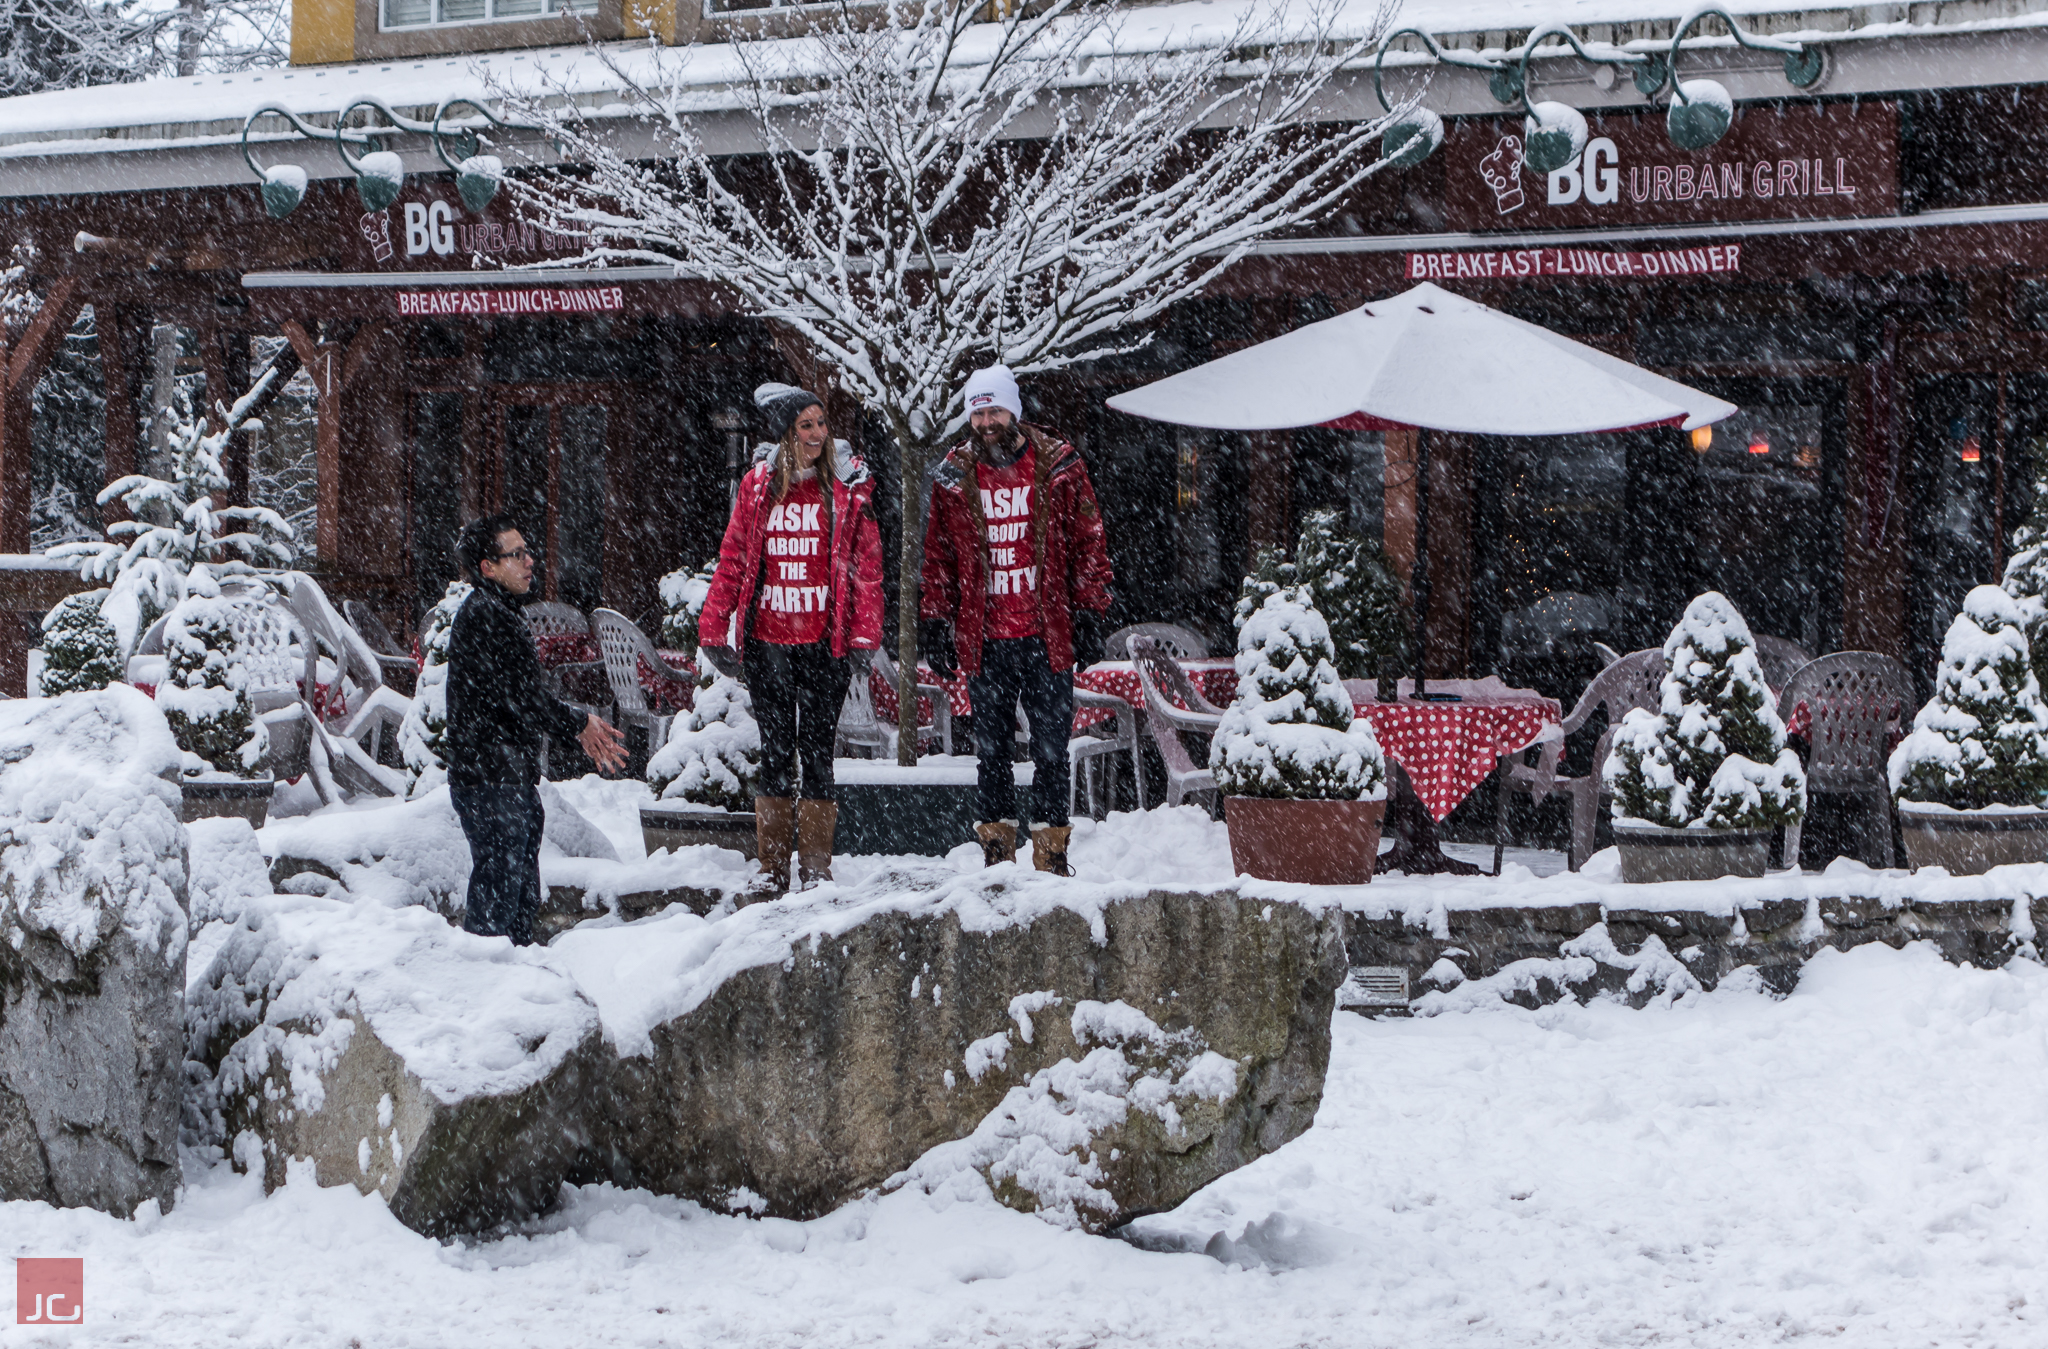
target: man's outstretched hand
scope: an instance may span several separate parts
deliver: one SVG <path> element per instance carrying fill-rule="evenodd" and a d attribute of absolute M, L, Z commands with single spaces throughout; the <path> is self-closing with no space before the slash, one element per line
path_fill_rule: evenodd
<path fill-rule="evenodd" d="M 622 732 L 592 712 L 578 738 L 583 748 L 602 773 L 617 772 L 626 763 L 625 740 Z"/>

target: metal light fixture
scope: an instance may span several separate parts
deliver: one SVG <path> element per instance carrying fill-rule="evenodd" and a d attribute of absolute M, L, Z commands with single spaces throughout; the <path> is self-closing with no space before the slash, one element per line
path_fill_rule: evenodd
<path fill-rule="evenodd" d="M 1981 461 L 1981 444 L 1977 435 L 1971 434 L 1963 439 L 1960 446 L 1960 462 L 1973 464 Z"/>
<path fill-rule="evenodd" d="M 1430 109 L 1416 107 L 1394 119 L 1381 136 L 1381 160 L 1390 168 L 1406 168 L 1422 162 L 1440 146 L 1445 134 L 1442 118 Z"/>
<path fill-rule="evenodd" d="M 486 153 L 482 126 L 473 121 L 464 125 L 443 126 L 449 112 L 460 105 L 471 109 L 491 126 L 503 129 L 540 130 L 534 126 L 507 122 L 482 104 L 467 98 L 454 98 L 442 102 L 430 126 L 434 147 L 442 162 L 455 171 L 457 188 L 466 208 L 473 214 L 481 214 L 501 187 L 504 176 L 503 162 L 498 156 Z"/>
<path fill-rule="evenodd" d="M 358 99 L 342 111 L 336 122 L 336 146 L 343 160 L 356 176 L 357 192 L 365 211 L 373 214 L 385 211 L 397 198 L 402 190 L 405 174 L 403 161 L 397 153 L 375 148 L 359 157 L 351 152 L 345 127 L 346 119 L 359 107 L 375 107 L 396 123 L 397 117 L 378 100 Z M 364 127 L 355 134 L 363 141 L 374 146 L 374 137 L 396 135 L 402 128 L 395 124 L 389 127 Z"/>
<path fill-rule="evenodd" d="M 1725 135 L 1733 121 L 1733 100 L 1726 88 L 1716 81 L 1701 79 L 1680 82 L 1667 109 L 1667 133 L 1673 144 L 1684 150 L 1699 151 L 1710 147 Z"/>
<path fill-rule="evenodd" d="M 1524 164 L 1541 176 L 1554 173 L 1576 162 L 1585 149 L 1589 133 L 1587 119 L 1578 109 L 1559 102 L 1548 101 L 1532 104 L 1524 121 Z"/>
<path fill-rule="evenodd" d="M 1713 429 L 1711 425 L 1704 425 L 1693 429 L 1690 433 L 1690 441 L 1692 449 L 1696 452 L 1704 453 L 1710 449 L 1713 441 Z"/>
<path fill-rule="evenodd" d="M 1748 452 L 1753 455 L 1766 455 L 1770 453 L 1771 447 L 1767 437 L 1760 431 L 1751 433 L 1748 446 Z"/>
<path fill-rule="evenodd" d="M 257 118 L 267 115 L 283 116 L 303 135 L 319 135 L 319 129 L 311 127 L 290 110 L 275 104 L 266 104 L 255 111 L 246 119 L 240 142 L 245 161 L 260 183 L 260 194 L 266 213 L 273 219 L 284 219 L 293 213 L 303 202 L 307 193 L 309 177 L 305 169 L 297 164 L 282 164 L 265 167 L 257 165 L 249 144 L 249 135 Z"/>

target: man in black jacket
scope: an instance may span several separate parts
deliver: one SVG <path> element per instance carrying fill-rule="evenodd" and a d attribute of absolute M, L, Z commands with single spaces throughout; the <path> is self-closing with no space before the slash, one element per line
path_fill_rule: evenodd
<path fill-rule="evenodd" d="M 625 762 L 621 732 L 595 715 L 580 713 L 548 691 L 530 632 L 519 613 L 531 587 L 535 563 L 519 531 L 501 514 L 466 525 L 458 541 L 458 559 L 476 585 L 454 620 L 448 656 L 447 713 L 451 794 L 473 858 L 463 927 L 476 935 L 508 935 L 516 945 L 533 944 L 532 925 L 541 900 L 537 861 L 544 831 L 544 811 L 536 787 L 540 772 L 540 736 L 578 741 L 602 771 L 613 771 Z"/>

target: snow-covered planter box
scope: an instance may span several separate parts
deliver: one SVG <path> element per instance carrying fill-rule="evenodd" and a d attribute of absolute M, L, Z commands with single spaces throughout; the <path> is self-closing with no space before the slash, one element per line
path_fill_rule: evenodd
<path fill-rule="evenodd" d="M 1211 766 L 1223 796 L 1234 865 L 1242 873 L 1265 879 L 1316 884 L 1365 883 L 1372 877 L 1385 805 L 1385 762 L 1369 723 L 1358 716 L 1335 668 L 1329 628 L 1301 587 L 1288 587 L 1271 593 L 1240 629 L 1236 659 L 1240 688 L 1211 742 Z"/>
<path fill-rule="evenodd" d="M 2048 790 L 2048 705 L 2044 705 L 2026 633 L 2027 607 L 2004 590 L 1990 585 L 1973 588 L 1947 634 L 1933 698 L 1915 715 L 1913 731 L 1896 748 L 1889 763 L 1889 778 L 1899 809 L 1909 864 L 1915 869 L 1940 865 L 1953 874 L 1977 874 L 1999 865 L 2048 860 L 2048 811 L 2041 807 Z"/>
<path fill-rule="evenodd" d="M 1632 883 L 1763 875 L 1772 831 L 1802 821 L 1806 804 L 1805 775 L 1767 688 L 1746 621 L 1723 595 L 1709 591 L 1695 598 L 1663 647 L 1666 665 L 1658 710 L 1633 709 L 1618 729 L 1602 774 L 1613 796 L 1614 829 L 1624 880 Z"/>
<path fill-rule="evenodd" d="M 674 850 L 694 846 L 713 846 L 739 851 L 751 861 L 757 856 L 756 816 L 751 812 L 738 812 L 684 802 L 665 801 L 640 808 L 640 822 L 644 847 L 649 856 L 662 849 Z"/>

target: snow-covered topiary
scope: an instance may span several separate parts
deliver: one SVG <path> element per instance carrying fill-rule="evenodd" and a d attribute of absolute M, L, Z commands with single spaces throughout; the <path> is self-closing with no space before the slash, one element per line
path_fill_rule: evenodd
<path fill-rule="evenodd" d="M 1987 585 L 1972 589 L 1947 633 L 1933 697 L 1916 713 L 1913 731 L 1898 745 L 1889 762 L 1890 784 L 1898 800 L 1972 809 L 1989 805 L 2036 806 L 2048 795 L 2048 710 L 2033 668 L 2021 604 L 2001 588 Z"/>
<path fill-rule="evenodd" d="M 661 577 L 657 589 L 665 615 L 656 641 L 663 647 L 686 652 L 694 659 L 698 644 L 698 620 L 708 594 L 717 563 L 715 559 L 697 572 L 682 568 Z"/>
<path fill-rule="evenodd" d="M 1803 820 L 1806 801 L 1805 775 L 1763 678 L 1753 639 L 1742 616 L 1723 595 L 1709 591 L 1694 599 L 1664 645 L 1666 668 L 1658 711 L 1631 710 L 1618 729 L 1602 774 L 1614 797 L 1614 817 L 1668 827 L 1763 830 Z"/>
<path fill-rule="evenodd" d="M 2033 486 L 2032 506 L 2028 517 L 2011 534 L 2012 552 L 2002 577 L 2002 588 L 2018 602 L 2021 624 L 2030 648 L 2036 678 L 2048 687 L 2048 459 L 2043 460 Z"/>
<path fill-rule="evenodd" d="M 446 693 L 448 652 L 455 618 L 474 586 L 459 580 L 450 583 L 440 601 L 427 613 L 420 636 L 421 668 L 416 685 L 416 694 L 399 730 L 400 749 L 408 779 L 408 799 L 416 799 L 446 782 L 447 764 L 447 716 Z"/>
<path fill-rule="evenodd" d="M 1233 628 L 1239 632 L 1270 596 L 1282 589 L 1297 584 L 1298 578 L 1295 564 L 1287 560 L 1281 550 L 1271 545 L 1261 545 L 1255 556 L 1252 572 L 1244 577 L 1233 614 Z"/>
<path fill-rule="evenodd" d="M 1336 656 L 1334 663 L 1342 679 L 1397 679 L 1407 660 L 1408 623 L 1399 583 L 1380 549 L 1344 527 L 1343 518 L 1335 509 L 1318 509 L 1307 514 L 1297 544 L 1294 566 L 1298 584 L 1306 585 L 1315 607 L 1328 624 Z"/>
<path fill-rule="evenodd" d="M 292 529 L 276 512 L 260 506 L 228 507 L 214 504 L 231 485 L 219 458 L 233 432 L 276 375 L 274 368 L 233 407 L 220 412 L 223 429 L 212 433 L 179 391 L 177 420 L 170 433 L 173 476 L 169 481 L 134 473 L 109 484 L 96 498 L 101 506 L 119 498 L 134 517 L 108 527 L 114 541 L 85 541 L 62 544 L 49 550 L 49 556 L 77 559 L 82 578 L 112 583 L 101 612 L 120 637 L 124 654 L 130 653 L 156 619 L 191 594 L 214 594 L 213 584 L 191 579 L 199 571 L 215 582 L 230 576 L 252 574 L 261 566 L 288 567 L 293 560 Z"/>
<path fill-rule="evenodd" d="M 256 715 L 248 664 L 240 648 L 232 610 L 239 601 L 214 597 L 192 597 L 180 602 L 171 612 L 163 633 L 170 672 L 155 697 L 181 749 L 202 759 L 216 771 L 239 776 L 253 776 L 268 750 L 268 732 Z"/>
<path fill-rule="evenodd" d="M 44 657 L 38 680 L 39 691 L 44 697 L 104 688 L 123 681 L 126 673 L 118 636 L 101 615 L 101 604 L 110 592 L 101 590 L 67 596 L 44 617 L 41 625 Z"/>
<path fill-rule="evenodd" d="M 679 800 L 736 811 L 751 811 L 759 767 L 760 735 L 747 690 L 734 679 L 720 674 L 701 683 L 688 721 L 650 758 L 646 778 L 658 798 Z"/>
<path fill-rule="evenodd" d="M 1212 739 L 1210 764 L 1224 795 L 1311 800 L 1383 800 L 1386 775 L 1384 758 L 1368 721 L 1355 716 L 1353 703 L 1336 670 L 1328 626 L 1313 606 L 1305 587 L 1285 587 L 1270 594 L 1240 628 L 1235 665 L 1239 680 L 1237 696 Z"/>

